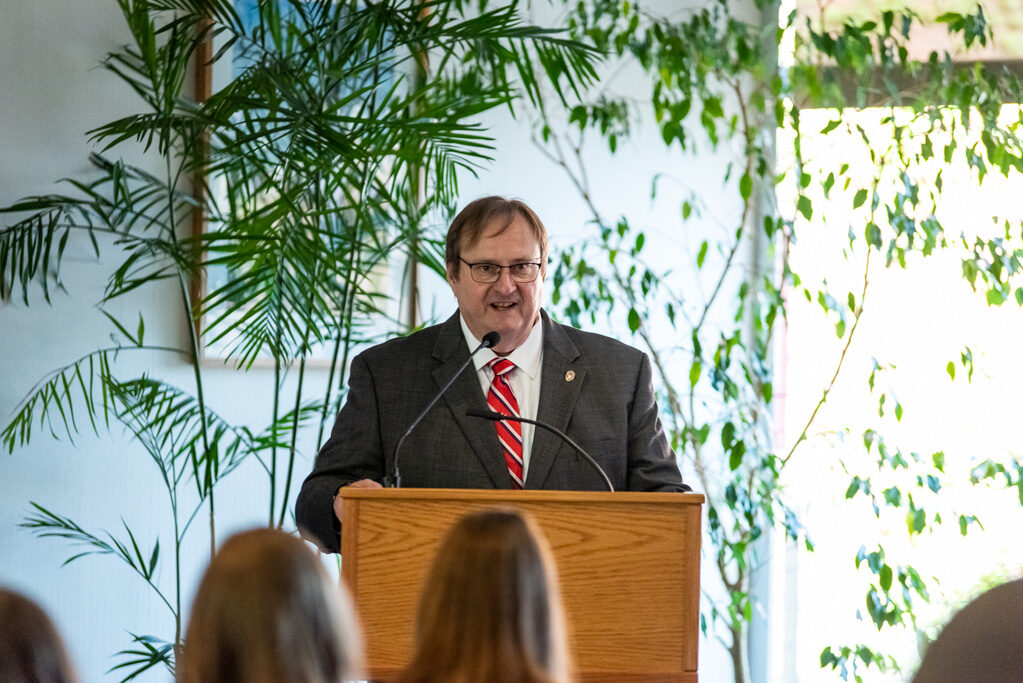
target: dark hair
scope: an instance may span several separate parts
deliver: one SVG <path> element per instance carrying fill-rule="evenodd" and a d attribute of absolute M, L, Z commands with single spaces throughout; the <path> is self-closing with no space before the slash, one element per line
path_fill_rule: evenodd
<path fill-rule="evenodd" d="M 347 594 L 329 578 L 318 557 L 298 538 L 273 529 L 259 529 L 238 534 L 226 541 L 207 568 L 193 604 L 184 646 L 176 668 L 180 683 L 336 683 L 356 675 L 361 666 L 361 637 Z"/>
<path fill-rule="evenodd" d="M 41 607 L 26 597 L 10 590 L 0 589 L 0 680 L 4 683 L 74 683 L 77 679 L 61 637 L 53 623 Z"/>
<path fill-rule="evenodd" d="M 489 510 L 464 516 L 445 535 L 427 577 L 421 597 L 416 622 L 415 652 L 402 680 L 408 683 L 449 682 L 530 683 L 567 681 L 567 658 L 561 606 L 553 564 L 545 541 L 533 522 L 514 510 Z"/>
<path fill-rule="evenodd" d="M 546 263 L 548 248 L 547 232 L 542 222 L 534 211 L 522 201 L 498 196 L 489 196 L 474 200 L 462 209 L 452 222 L 447 233 L 445 261 L 450 274 L 457 273 L 457 265 L 463 249 L 473 246 L 480 238 L 484 230 L 495 221 L 500 223 L 502 231 L 510 225 L 516 215 L 523 217 L 529 225 L 540 247 L 542 261 Z"/>

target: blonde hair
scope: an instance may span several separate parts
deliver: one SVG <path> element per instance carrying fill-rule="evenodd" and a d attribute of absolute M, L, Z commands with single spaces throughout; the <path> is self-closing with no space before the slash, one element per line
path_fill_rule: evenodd
<path fill-rule="evenodd" d="M 562 612 L 555 571 L 547 544 L 532 520 L 512 510 L 489 510 L 464 516 L 444 536 L 426 580 L 417 615 L 415 652 L 402 680 L 408 683 L 443 681 L 503 683 L 561 683 L 568 680 L 566 647 Z"/>
<path fill-rule="evenodd" d="M 194 600 L 183 650 L 176 666 L 179 683 L 335 683 L 356 676 L 361 667 L 361 637 L 348 594 L 330 579 L 318 557 L 298 538 L 273 529 L 257 529 L 232 536 L 210 562 Z"/>

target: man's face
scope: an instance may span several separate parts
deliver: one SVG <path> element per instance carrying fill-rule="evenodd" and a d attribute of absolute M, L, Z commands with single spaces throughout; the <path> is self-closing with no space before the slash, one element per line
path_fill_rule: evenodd
<path fill-rule="evenodd" d="M 471 332 L 479 339 L 493 329 L 502 336 L 494 351 L 501 355 L 509 353 L 524 342 L 538 319 L 546 273 L 545 263 L 541 267 L 540 273 L 533 282 L 516 282 L 507 268 L 501 270 L 500 279 L 490 284 L 476 282 L 472 277 L 469 266 L 460 261 L 448 265 L 448 279 L 458 303 L 459 309 Z M 543 263 L 541 248 L 525 218 L 517 213 L 511 223 L 501 231 L 503 221 L 493 222 L 484 229 L 479 240 L 473 246 L 462 248 L 461 259 L 467 263 L 487 263 L 506 266 L 518 263 Z"/>

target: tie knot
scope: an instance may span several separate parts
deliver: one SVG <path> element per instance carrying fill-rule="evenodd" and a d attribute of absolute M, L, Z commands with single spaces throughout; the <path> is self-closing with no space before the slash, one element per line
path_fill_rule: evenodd
<path fill-rule="evenodd" d="M 496 358 L 489 362 L 489 365 L 494 373 L 495 377 L 499 377 L 506 374 L 516 367 L 514 363 L 505 358 Z"/>

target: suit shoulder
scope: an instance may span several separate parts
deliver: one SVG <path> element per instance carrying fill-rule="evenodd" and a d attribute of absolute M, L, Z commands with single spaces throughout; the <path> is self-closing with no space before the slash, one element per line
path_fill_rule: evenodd
<path fill-rule="evenodd" d="M 422 329 L 410 335 L 395 337 L 370 347 L 359 353 L 357 357 L 370 364 L 381 362 L 386 362 L 396 357 L 407 357 L 423 353 L 430 353 L 436 344 L 441 325 L 434 325 Z"/>
<path fill-rule="evenodd" d="M 643 351 L 617 339 L 602 334 L 581 330 L 571 326 L 558 323 L 554 323 L 571 341 L 582 353 L 588 353 L 598 352 L 602 354 L 614 355 L 624 360 L 630 360 L 637 361 L 646 355 Z"/>

